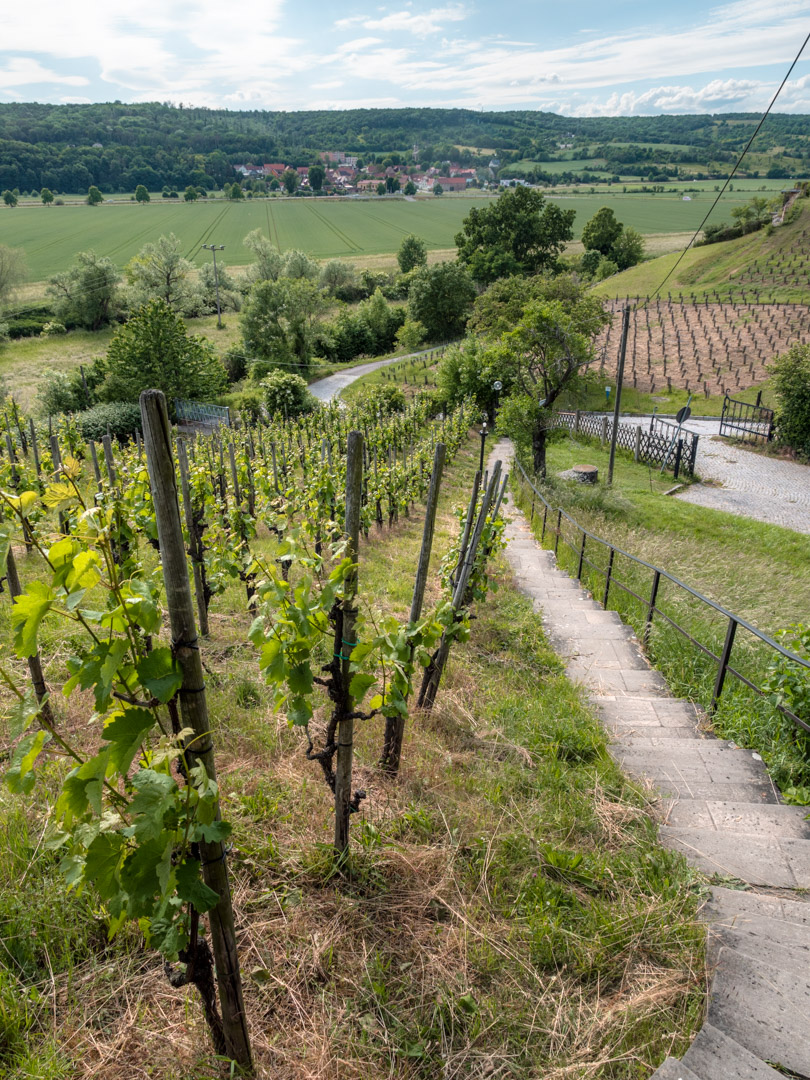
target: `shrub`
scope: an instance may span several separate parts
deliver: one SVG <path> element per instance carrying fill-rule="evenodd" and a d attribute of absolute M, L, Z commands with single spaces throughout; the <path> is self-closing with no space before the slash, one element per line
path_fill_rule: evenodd
<path fill-rule="evenodd" d="M 254 425 L 260 422 L 264 417 L 264 408 L 262 395 L 259 389 L 249 389 L 240 392 L 229 394 L 220 399 L 221 403 L 238 412 L 243 423 L 249 425 Z"/>
<path fill-rule="evenodd" d="M 270 415 L 281 414 L 288 418 L 299 416 L 314 410 L 318 402 L 309 391 L 306 382 L 300 375 L 275 369 L 265 377 L 261 383 L 265 404 Z"/>
<path fill-rule="evenodd" d="M 774 376 L 773 384 L 778 401 L 776 420 L 779 442 L 804 455 L 810 456 L 810 345 L 794 344 L 787 352 L 776 358 L 770 368 Z"/>
<path fill-rule="evenodd" d="M 111 402 L 96 405 L 76 415 L 75 420 L 83 438 L 98 441 L 107 433 L 120 440 L 131 439 L 141 426 L 140 405 L 126 402 Z"/>
<path fill-rule="evenodd" d="M 55 320 L 52 320 L 45 323 L 40 333 L 42 337 L 46 337 L 62 335 L 67 333 L 67 329 L 63 323 Z"/>
<path fill-rule="evenodd" d="M 242 380 L 247 375 L 247 360 L 245 356 L 243 348 L 235 346 L 225 352 L 222 359 L 225 370 L 229 383 L 233 384 Z"/>
<path fill-rule="evenodd" d="M 393 386 L 375 386 L 362 391 L 358 396 L 358 402 L 370 405 L 384 416 L 404 412 L 406 404 L 406 399 L 404 393 L 400 388 Z"/>

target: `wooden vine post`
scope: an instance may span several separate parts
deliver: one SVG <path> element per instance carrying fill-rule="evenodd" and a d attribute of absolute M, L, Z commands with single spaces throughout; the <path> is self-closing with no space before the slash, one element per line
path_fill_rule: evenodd
<path fill-rule="evenodd" d="M 334 845 L 339 858 L 346 858 L 349 845 L 349 826 L 352 798 L 352 773 L 354 720 L 352 715 L 354 704 L 350 691 L 351 673 L 351 653 L 356 643 L 354 639 L 357 610 L 355 604 L 358 585 L 357 561 L 358 554 L 361 505 L 362 501 L 363 436 L 361 431 L 351 431 L 348 436 L 346 474 L 345 533 L 347 540 L 346 555 L 355 565 L 345 578 L 342 612 L 342 632 L 340 645 L 341 675 L 340 683 L 342 706 L 338 729 L 338 741 L 335 774 L 335 822 Z"/>
<path fill-rule="evenodd" d="M 409 619 L 409 623 L 413 627 L 421 616 L 428 574 L 441 481 L 446 455 L 446 445 L 440 442 L 435 446 L 433 465 L 427 499 L 422 541 Z M 380 763 L 383 769 L 391 775 L 396 775 L 399 769 L 405 725 L 405 716 L 399 715 L 386 717 L 383 751 Z"/>
<path fill-rule="evenodd" d="M 174 654 L 183 680 L 179 695 L 182 726 L 193 731 L 186 744 L 186 755 L 191 769 L 202 763 L 210 779 L 216 779 L 213 749 L 193 605 L 181 524 L 169 417 L 164 394 L 157 390 L 146 390 L 140 396 L 143 433 L 154 505 Z M 219 902 L 208 914 L 227 1054 L 245 1071 L 252 1071 L 251 1049 L 243 998 L 225 849 L 221 841 L 199 843 L 204 882 L 219 895 Z"/>
<path fill-rule="evenodd" d="M 189 539 L 189 553 L 192 563 L 200 631 L 203 636 L 207 637 L 209 633 L 208 607 L 206 593 L 205 569 L 200 524 L 196 518 L 190 489 L 188 460 L 185 442 L 178 438 L 177 447 L 178 462 L 180 470 L 184 512 Z"/>
<path fill-rule="evenodd" d="M 48 697 L 48 690 L 44 677 L 39 648 L 33 655 L 29 656 L 27 661 L 34 691 L 41 708 L 41 714 L 47 725 L 55 727 L 55 720 Z M 16 564 L 16 560 L 11 545 L 9 544 L 7 555 L 6 569 L 10 595 L 12 600 L 21 595 L 23 591 Z"/>

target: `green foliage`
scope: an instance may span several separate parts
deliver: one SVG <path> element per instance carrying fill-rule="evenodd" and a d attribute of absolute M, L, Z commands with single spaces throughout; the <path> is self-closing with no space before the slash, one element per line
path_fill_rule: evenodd
<path fill-rule="evenodd" d="M 775 359 L 770 367 L 773 377 L 773 386 L 778 402 L 776 421 L 778 438 L 781 443 L 806 456 L 810 456 L 810 346 L 796 343 L 785 353 Z"/>
<path fill-rule="evenodd" d="M 85 202 L 91 206 L 96 206 L 103 202 L 103 195 L 97 186 L 91 184 Z"/>
<path fill-rule="evenodd" d="M 54 200 L 54 196 L 52 191 L 48 187 L 43 187 L 40 193 L 40 197 L 43 204 L 47 206 L 52 204 Z"/>
<path fill-rule="evenodd" d="M 22 249 L 12 248 L 4 244 L 0 244 L 0 305 L 5 304 L 13 295 L 18 285 L 24 281 L 26 276 L 26 269 L 25 254 Z"/>
<path fill-rule="evenodd" d="M 276 414 L 291 418 L 311 412 L 317 405 L 317 401 L 309 391 L 305 380 L 298 374 L 281 370 L 273 370 L 261 380 L 261 387 L 267 412 L 272 416 Z"/>
<path fill-rule="evenodd" d="M 145 204 L 150 201 L 150 195 L 148 189 L 142 184 L 138 184 L 135 189 L 135 199 L 138 203 Z"/>
<path fill-rule="evenodd" d="M 194 265 L 182 256 L 180 240 L 173 233 L 146 244 L 124 269 L 129 288 L 127 298 L 130 308 L 134 310 L 152 300 L 159 299 L 180 314 L 190 314 L 198 310 L 201 304 L 201 291 L 193 276 Z"/>
<path fill-rule="evenodd" d="M 74 418 L 83 439 L 100 442 L 104 435 L 108 433 L 120 440 L 132 438 L 141 427 L 140 407 L 136 404 L 121 402 L 100 403 L 76 415 Z"/>
<path fill-rule="evenodd" d="M 614 211 L 608 207 L 602 207 L 584 226 L 581 238 L 586 251 L 581 260 L 582 269 L 587 273 L 595 276 L 598 281 L 603 280 L 620 270 L 625 270 L 641 261 L 644 253 L 644 242 L 640 233 L 634 228 L 625 226 L 616 219 Z"/>
<path fill-rule="evenodd" d="M 584 225 L 581 236 L 581 241 L 586 250 L 596 250 L 602 255 L 609 255 L 623 230 L 623 224 L 616 219 L 613 209 L 607 207 L 603 207 Z"/>
<path fill-rule="evenodd" d="M 356 399 L 358 406 L 369 406 L 374 414 L 385 416 L 405 412 L 406 400 L 404 392 L 398 387 L 390 385 L 378 385 L 362 390 Z"/>
<path fill-rule="evenodd" d="M 417 268 L 427 265 L 427 245 L 423 239 L 413 234 L 409 235 L 403 238 L 397 253 L 397 259 L 400 270 L 404 275 Z"/>
<path fill-rule="evenodd" d="M 107 401 L 137 402 L 141 391 L 149 387 L 164 391 L 171 409 L 176 397 L 205 402 L 214 401 L 225 388 L 227 379 L 222 363 L 209 343 L 203 338 L 189 335 L 181 318 L 162 300 L 156 299 L 141 307 L 130 320 L 116 332 L 110 344 L 107 356 L 108 375 L 101 393 Z"/>
<path fill-rule="evenodd" d="M 255 229 L 245 236 L 243 243 L 252 253 L 255 261 L 249 268 L 247 276 L 250 283 L 255 283 L 261 281 L 276 281 L 281 274 L 283 267 L 283 259 L 277 248 L 264 234 L 261 229 Z"/>
<path fill-rule="evenodd" d="M 475 287 L 471 277 L 465 266 L 458 262 L 445 262 L 418 270 L 412 280 L 409 293 L 408 314 L 412 321 L 419 322 L 424 326 L 428 340 L 437 341 L 448 341 L 462 333 L 475 297 Z"/>
<path fill-rule="evenodd" d="M 468 266 L 473 278 L 480 283 L 490 283 L 498 278 L 518 274 L 532 275 L 556 269 L 559 256 L 573 235 L 574 210 L 563 210 L 554 203 L 547 203 L 543 193 L 520 185 L 500 195 L 493 205 L 482 209 L 474 208 L 464 220 L 462 229 L 455 237 L 459 260 Z"/>
<path fill-rule="evenodd" d="M 281 366 L 291 365 L 306 368 L 311 360 L 316 323 L 323 306 L 323 298 L 317 287 L 305 278 L 293 279 L 281 277 L 276 280 L 261 280 L 252 288 L 241 314 L 241 326 L 246 353 L 253 357 L 265 359 Z"/>
<path fill-rule="evenodd" d="M 317 192 L 322 189 L 326 173 L 323 164 L 317 163 L 309 167 L 308 176 L 309 185 L 312 190 Z"/>
<path fill-rule="evenodd" d="M 68 325 L 77 325 L 89 330 L 97 330 L 114 320 L 118 315 L 120 303 L 119 289 L 120 273 L 109 258 L 99 256 L 92 251 L 78 253 L 76 261 L 69 270 L 51 277 L 47 291 L 54 299 L 54 312 L 60 320 Z"/>
<path fill-rule="evenodd" d="M 416 351 L 422 346 L 426 339 L 427 335 L 427 331 L 424 325 L 419 321 L 406 318 L 396 333 L 396 342 L 400 347 L 408 352 Z"/>
<path fill-rule="evenodd" d="M 18 206 L 18 198 L 11 190 L 7 189 L 3 191 L 2 197 L 5 205 L 11 208 Z"/>

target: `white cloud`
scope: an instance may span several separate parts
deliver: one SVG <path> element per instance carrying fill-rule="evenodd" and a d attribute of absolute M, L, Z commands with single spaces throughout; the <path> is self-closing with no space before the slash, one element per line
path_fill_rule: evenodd
<path fill-rule="evenodd" d="M 89 80 L 85 77 L 77 75 L 62 75 L 45 68 L 36 60 L 26 57 L 11 57 L 4 66 L 0 67 L 0 87 L 6 88 L 38 84 L 45 82 L 71 86 L 86 86 Z"/>
<path fill-rule="evenodd" d="M 393 32 L 409 32 L 419 37 L 423 37 L 440 31 L 445 23 L 463 21 L 469 14 L 462 5 L 458 4 L 443 8 L 439 8 L 423 13 L 416 13 L 409 11 L 402 11 L 390 14 L 378 19 L 366 19 L 362 24 L 365 29 Z"/>

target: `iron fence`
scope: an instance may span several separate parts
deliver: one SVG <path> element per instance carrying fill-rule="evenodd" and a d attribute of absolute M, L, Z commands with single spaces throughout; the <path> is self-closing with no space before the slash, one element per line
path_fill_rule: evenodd
<path fill-rule="evenodd" d="M 672 470 L 675 478 L 682 472 L 690 477 L 694 475 L 699 436 L 684 430 L 678 431 L 677 426 L 654 417 L 647 431 L 641 425 L 618 424 L 617 429 L 617 446 L 632 452 L 636 461 Z M 613 420 L 605 414 L 561 411 L 553 413 L 549 419 L 549 427 L 553 429 L 566 429 L 574 433 L 600 439 L 604 445 L 612 440 Z"/>
<path fill-rule="evenodd" d="M 758 394 L 757 403 L 753 404 L 732 398 L 725 394 L 720 425 L 720 436 L 728 436 L 753 443 L 772 441 L 774 426 L 774 411 L 760 405 L 760 394 Z"/>
<path fill-rule="evenodd" d="M 200 403 L 182 399 L 175 399 L 175 408 L 178 421 L 182 423 L 195 423 L 210 427 L 224 426 L 231 427 L 230 408 Z"/>
<path fill-rule="evenodd" d="M 639 601 L 645 613 L 642 643 L 649 647 L 654 620 L 657 616 L 717 665 L 708 712 L 714 714 L 729 674 L 735 678 L 805 731 L 810 733 L 810 723 L 798 716 L 784 705 L 774 701 L 771 693 L 732 665 L 732 658 L 739 629 L 746 632 L 785 660 L 804 668 L 810 679 L 810 662 L 795 654 L 749 622 L 700 593 L 673 575 L 633 555 L 582 527 L 576 520 L 559 507 L 553 507 L 534 485 L 520 462 L 516 461 L 518 475 L 532 493 L 530 521 L 542 510 L 541 544 L 545 542 L 548 532 L 554 536 L 553 551 L 559 556 L 560 544 L 568 548 L 577 563 L 576 579 L 581 581 L 584 568 L 588 567 L 605 581 L 600 603 L 607 611 L 612 588 L 618 589 Z M 726 620 L 724 642 L 719 655 L 659 607 L 658 596 L 662 578 L 680 590 L 691 607 L 696 602 Z M 651 575 L 649 593 L 638 592 L 617 576 L 617 555 Z M 589 554 L 588 544 L 600 547 L 607 555 L 606 567 L 598 564 Z"/>

